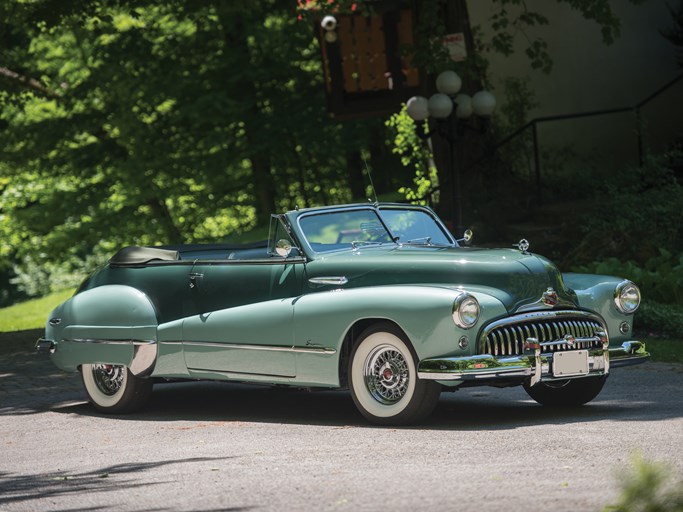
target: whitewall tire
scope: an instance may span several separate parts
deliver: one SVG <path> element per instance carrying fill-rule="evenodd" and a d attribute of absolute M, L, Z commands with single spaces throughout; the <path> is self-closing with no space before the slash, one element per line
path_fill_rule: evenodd
<path fill-rule="evenodd" d="M 81 373 L 84 386 L 90 402 L 100 411 L 110 413 L 129 413 L 139 409 L 147 403 L 152 391 L 152 381 L 134 376 L 127 367 L 122 365 L 102 364 L 82 364 Z"/>
<path fill-rule="evenodd" d="M 364 417 L 374 423 L 399 425 L 418 422 L 427 417 L 436 406 L 440 392 L 440 387 L 437 383 L 418 379 L 415 359 L 404 334 L 392 324 L 381 323 L 367 329 L 360 336 L 351 353 L 348 370 L 350 391 L 355 404 Z"/>

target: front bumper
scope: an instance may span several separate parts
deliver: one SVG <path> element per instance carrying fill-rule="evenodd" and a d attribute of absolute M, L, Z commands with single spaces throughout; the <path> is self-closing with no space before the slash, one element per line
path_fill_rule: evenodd
<path fill-rule="evenodd" d="M 530 384 L 534 385 L 539 382 L 591 376 L 599 376 L 608 374 L 611 368 L 643 363 L 649 358 L 644 342 L 634 341 L 627 341 L 617 348 L 592 349 L 587 351 L 588 373 L 566 376 L 553 374 L 553 360 L 556 355 L 564 352 L 553 352 L 541 353 L 539 346 L 523 355 L 496 357 L 489 355 L 477 355 L 465 357 L 448 357 L 424 359 L 418 364 L 418 378 L 428 380 L 457 381 L 479 381 L 530 378 Z"/>

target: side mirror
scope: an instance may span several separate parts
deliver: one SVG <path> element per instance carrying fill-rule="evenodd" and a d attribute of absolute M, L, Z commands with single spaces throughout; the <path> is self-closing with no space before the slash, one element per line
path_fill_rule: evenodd
<path fill-rule="evenodd" d="M 464 233 L 462 238 L 457 240 L 458 243 L 462 242 L 464 245 L 468 246 L 470 245 L 474 235 L 472 230 L 471 229 L 467 229 Z"/>
<path fill-rule="evenodd" d="M 280 256 L 286 259 L 290 254 L 292 250 L 292 245 L 287 239 L 281 239 L 277 241 L 275 248 L 275 252 Z"/>

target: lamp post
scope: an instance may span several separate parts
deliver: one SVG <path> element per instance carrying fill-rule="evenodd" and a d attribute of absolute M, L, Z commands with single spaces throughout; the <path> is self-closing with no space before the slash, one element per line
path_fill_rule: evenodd
<path fill-rule="evenodd" d="M 426 132 L 423 125 L 424 121 L 431 117 L 436 121 L 436 132 L 449 143 L 450 155 L 451 195 L 453 211 L 453 226 L 459 236 L 462 230 L 462 195 L 460 179 L 460 171 L 457 164 L 457 142 L 467 129 L 472 127 L 469 120 L 475 115 L 480 119 L 479 126 L 481 131 L 485 131 L 496 104 L 495 96 L 484 89 L 471 96 L 460 93 L 462 82 L 459 76 L 453 71 L 448 70 L 438 74 L 436 81 L 437 92 L 428 99 L 421 96 L 414 96 L 407 101 L 407 113 L 415 121 L 418 128 L 418 135 L 423 138 L 431 137 L 433 131 Z"/>

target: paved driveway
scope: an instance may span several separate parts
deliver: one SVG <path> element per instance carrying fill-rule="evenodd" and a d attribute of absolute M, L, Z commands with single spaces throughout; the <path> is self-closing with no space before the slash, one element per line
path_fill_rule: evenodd
<path fill-rule="evenodd" d="M 600 397 L 587 407 L 561 412 L 547 410 L 532 402 L 521 389 L 473 388 L 443 395 L 432 420 L 415 428 L 381 428 L 368 426 L 355 410 L 348 392 L 313 392 L 211 383 L 167 384 L 156 386 L 152 403 L 144 413 L 114 418 L 102 417 L 85 402 L 78 376 L 60 374 L 47 360 L 30 354 L 0 355 L 0 511 L 29 510 L 329 510 L 452 510 L 481 512 L 507 510 L 599 511 L 618 496 L 616 469 L 627 467 L 631 451 L 638 450 L 647 458 L 670 463 L 683 475 L 683 365 L 651 364 L 614 371 Z"/>

